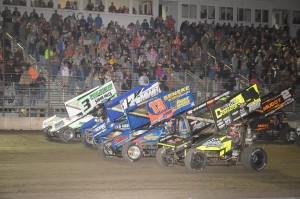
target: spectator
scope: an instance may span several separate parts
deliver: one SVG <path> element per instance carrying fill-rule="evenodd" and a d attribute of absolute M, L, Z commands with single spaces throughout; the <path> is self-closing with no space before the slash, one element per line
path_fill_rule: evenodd
<path fill-rule="evenodd" d="M 91 11 L 93 11 L 94 7 L 94 4 L 90 1 L 92 0 L 89 0 L 87 6 L 86 5 L 86 10 Z"/>
<path fill-rule="evenodd" d="M 98 10 L 101 12 L 104 12 L 105 8 L 105 7 L 102 1 L 101 0 L 98 6 Z"/>
<path fill-rule="evenodd" d="M 149 27 L 149 22 L 148 24 L 147 19 L 144 19 L 141 25 L 141 27 L 145 30 L 147 30 Z"/>
<path fill-rule="evenodd" d="M 69 85 L 69 78 L 70 74 L 68 64 L 70 62 L 65 61 L 62 65 L 61 72 L 62 79 L 62 83 L 63 87 L 68 87 Z"/>
<path fill-rule="evenodd" d="M 29 18 L 32 19 L 36 19 L 36 21 L 39 17 L 38 14 L 37 14 L 35 9 L 32 9 L 34 10 L 30 13 Z"/>
<path fill-rule="evenodd" d="M 115 13 L 117 11 L 116 7 L 115 7 L 113 2 L 111 2 L 111 4 L 109 8 L 109 12 Z"/>
<path fill-rule="evenodd" d="M 20 78 L 20 80 L 18 84 L 17 92 L 19 97 L 19 106 L 23 106 L 24 104 L 24 96 L 29 94 L 29 85 L 31 84 L 32 80 L 31 76 L 32 75 L 28 74 L 28 70 L 26 66 L 24 64 L 22 67 L 22 74 Z"/>
<path fill-rule="evenodd" d="M 53 8 L 53 0 L 49 0 L 47 6 L 49 8 Z"/>
<path fill-rule="evenodd" d="M 95 19 L 95 24 L 97 29 L 101 28 L 103 23 L 102 19 L 99 13 L 98 13 L 96 18 Z"/>
<path fill-rule="evenodd" d="M 5 28 L 9 28 L 8 27 L 12 22 L 12 16 L 11 11 L 7 8 L 9 7 L 5 7 L 5 9 L 6 10 L 2 11 L 1 15 L 3 19 L 3 25 Z"/>
<path fill-rule="evenodd" d="M 57 23 L 60 19 L 60 17 L 58 13 L 57 14 L 57 10 L 55 10 L 51 17 L 50 21 L 51 21 L 53 27 L 56 23 L 57 25 Z"/>
<path fill-rule="evenodd" d="M 47 82 L 45 78 L 43 73 L 40 73 L 37 79 L 36 78 L 36 82 L 38 85 L 39 89 L 37 99 L 39 102 L 43 102 L 44 99 L 46 94 L 46 84 Z"/>
<path fill-rule="evenodd" d="M 148 77 L 146 72 L 144 70 L 142 73 L 142 76 L 139 77 L 139 85 L 144 86 L 148 85 L 149 83 L 149 77 Z"/>
<path fill-rule="evenodd" d="M 29 84 L 30 92 L 30 106 L 34 106 L 36 105 L 37 99 L 39 95 L 39 85 L 36 81 L 36 79 L 32 79 L 32 81 L 30 85 Z"/>
<path fill-rule="evenodd" d="M 21 13 L 19 12 L 17 7 L 15 7 L 15 9 L 12 14 L 12 22 L 15 23 L 21 18 Z"/>

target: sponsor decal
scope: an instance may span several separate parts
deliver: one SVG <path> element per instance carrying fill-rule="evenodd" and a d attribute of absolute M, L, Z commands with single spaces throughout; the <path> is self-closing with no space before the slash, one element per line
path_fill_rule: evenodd
<path fill-rule="evenodd" d="M 159 136 L 154 134 L 150 134 L 143 137 L 145 138 L 143 139 L 148 140 L 158 140 Z"/>
<path fill-rule="evenodd" d="M 120 124 L 115 127 L 117 129 L 128 129 L 129 128 L 129 124 Z"/>
<path fill-rule="evenodd" d="M 106 129 L 106 124 L 105 123 L 101 125 L 94 129 L 95 132 L 102 131 Z"/>
<path fill-rule="evenodd" d="M 104 93 L 110 90 L 112 90 L 113 86 L 113 84 L 109 84 L 109 85 L 103 88 L 98 90 L 90 95 L 90 99 L 93 100 L 95 99 Z"/>
<path fill-rule="evenodd" d="M 209 140 L 204 143 L 203 146 L 207 148 L 211 147 L 215 147 L 219 148 L 223 146 L 223 143 L 217 138 L 213 138 Z"/>
<path fill-rule="evenodd" d="M 198 129 L 200 129 L 204 127 L 210 123 L 201 122 L 197 122 L 197 123 L 193 125 L 192 131 L 194 131 Z"/>
<path fill-rule="evenodd" d="M 123 109 L 126 109 L 134 105 L 136 105 L 140 104 L 153 97 L 160 93 L 161 91 L 158 83 L 157 82 L 154 84 L 149 88 L 144 88 L 141 90 L 137 92 L 133 93 L 126 98 L 121 102 Z"/>
<path fill-rule="evenodd" d="M 64 121 L 62 119 L 61 121 L 55 124 L 54 123 L 54 128 L 56 128 L 56 129 L 64 125 Z"/>
<path fill-rule="evenodd" d="M 129 137 L 127 136 L 118 136 L 114 138 L 115 145 L 116 144 L 117 144 L 127 139 Z"/>
<path fill-rule="evenodd" d="M 238 108 L 239 106 L 240 105 L 238 100 L 236 99 L 234 99 L 234 100 L 226 104 L 222 107 L 216 109 L 215 112 L 217 119 L 218 119 L 223 116 Z"/>
<path fill-rule="evenodd" d="M 179 97 L 181 94 L 186 92 L 190 90 L 190 86 L 188 84 L 186 87 L 182 88 L 170 93 L 171 94 L 165 95 L 163 100 L 166 101 L 170 101 L 174 99 Z"/>
<path fill-rule="evenodd" d="M 187 97 L 186 97 L 182 99 L 177 100 L 176 103 L 176 107 L 179 108 L 183 107 L 189 104 L 190 104 L 190 99 L 188 95 Z"/>

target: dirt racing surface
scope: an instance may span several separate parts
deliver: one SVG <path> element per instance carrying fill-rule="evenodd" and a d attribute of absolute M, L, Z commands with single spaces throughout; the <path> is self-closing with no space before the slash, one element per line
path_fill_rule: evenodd
<path fill-rule="evenodd" d="M 117 198 L 122 199 L 148 198 L 154 199 L 158 198 L 167 199 L 204 199 L 213 198 L 217 199 L 248 198 L 300 198 L 300 147 L 293 145 L 285 145 L 280 142 L 266 142 L 262 143 L 268 155 L 268 164 L 265 170 L 258 172 L 253 172 L 246 170 L 241 166 L 208 166 L 201 172 L 189 172 L 184 166 L 160 167 L 154 158 L 144 158 L 133 164 L 119 158 L 102 159 L 96 149 L 87 149 L 78 141 L 68 144 L 61 143 L 57 140 L 46 140 L 41 132 L 0 131 L 0 199 L 53 199 L 104 199 L 108 198 L 113 199 Z"/>

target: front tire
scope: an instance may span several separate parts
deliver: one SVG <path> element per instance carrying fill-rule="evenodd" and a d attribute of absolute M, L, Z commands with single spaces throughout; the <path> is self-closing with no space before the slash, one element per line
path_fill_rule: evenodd
<path fill-rule="evenodd" d="M 247 170 L 258 171 L 262 170 L 266 167 L 267 161 L 267 155 L 264 149 L 254 146 L 249 146 L 251 147 L 247 147 L 242 151 L 241 158 L 241 162 L 244 168 L 249 169 Z"/>
<path fill-rule="evenodd" d="M 295 143 L 299 146 L 300 146 L 300 132 L 297 132 L 296 135 L 295 139 Z"/>
<path fill-rule="evenodd" d="M 280 131 L 280 135 L 283 142 L 287 144 L 291 144 L 295 143 L 296 133 L 297 135 L 296 129 L 290 127 L 286 127 L 288 128 L 285 128 Z"/>
<path fill-rule="evenodd" d="M 48 139 L 53 138 L 51 137 L 54 137 L 49 134 L 49 130 L 53 127 L 49 126 L 45 128 L 44 128 L 42 133 L 43 133 L 44 136 Z"/>
<path fill-rule="evenodd" d="M 67 127 L 64 127 L 60 129 L 58 135 L 60 141 L 64 143 L 67 143 L 72 140 L 75 136 L 75 130 L 71 128 Z"/>
<path fill-rule="evenodd" d="M 156 159 L 159 164 L 159 165 L 169 167 L 174 165 L 173 160 L 173 158 L 168 157 L 168 153 L 167 155 L 168 150 L 170 150 L 170 149 L 162 147 L 160 148 L 156 151 Z"/>
<path fill-rule="evenodd" d="M 206 155 L 203 151 L 196 149 L 192 149 L 188 151 L 184 159 L 184 163 L 186 167 L 189 171 L 200 171 L 204 169 L 206 165 L 207 161 L 207 159 Z"/>
<path fill-rule="evenodd" d="M 106 158 L 114 156 L 114 153 L 113 152 L 106 143 L 102 143 L 98 144 L 98 152 L 102 158 L 103 157 Z"/>
<path fill-rule="evenodd" d="M 122 155 L 125 160 L 131 162 L 135 162 L 141 159 L 143 154 L 143 150 L 142 149 L 137 143 L 133 142 L 127 142 L 129 143 L 124 144 L 122 148 Z"/>
<path fill-rule="evenodd" d="M 81 135 L 81 141 L 82 143 L 85 147 L 92 148 L 94 145 L 93 137 L 92 139 L 91 136 L 88 135 L 86 131 L 82 134 Z"/>

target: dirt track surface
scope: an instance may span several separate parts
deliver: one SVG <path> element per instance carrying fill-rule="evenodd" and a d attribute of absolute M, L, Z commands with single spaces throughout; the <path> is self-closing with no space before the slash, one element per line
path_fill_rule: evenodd
<path fill-rule="evenodd" d="M 208 166 L 203 172 L 191 173 L 183 166 L 175 166 L 168 168 L 160 167 L 154 158 L 145 158 L 135 163 L 130 163 L 118 158 L 102 159 L 95 149 L 86 149 L 79 141 L 68 144 L 63 144 L 55 140 L 46 140 L 40 132 L 9 132 L 0 131 L 0 199 L 53 199 L 88 199 L 117 198 L 122 199 L 149 198 L 154 199 L 158 198 L 167 199 L 176 198 L 180 199 L 235 198 L 261 198 L 300 197 L 300 147 L 293 145 L 285 145 L 280 142 L 267 142 L 263 144 L 268 154 L 268 166 L 263 172 L 250 172 L 239 166 Z"/>

